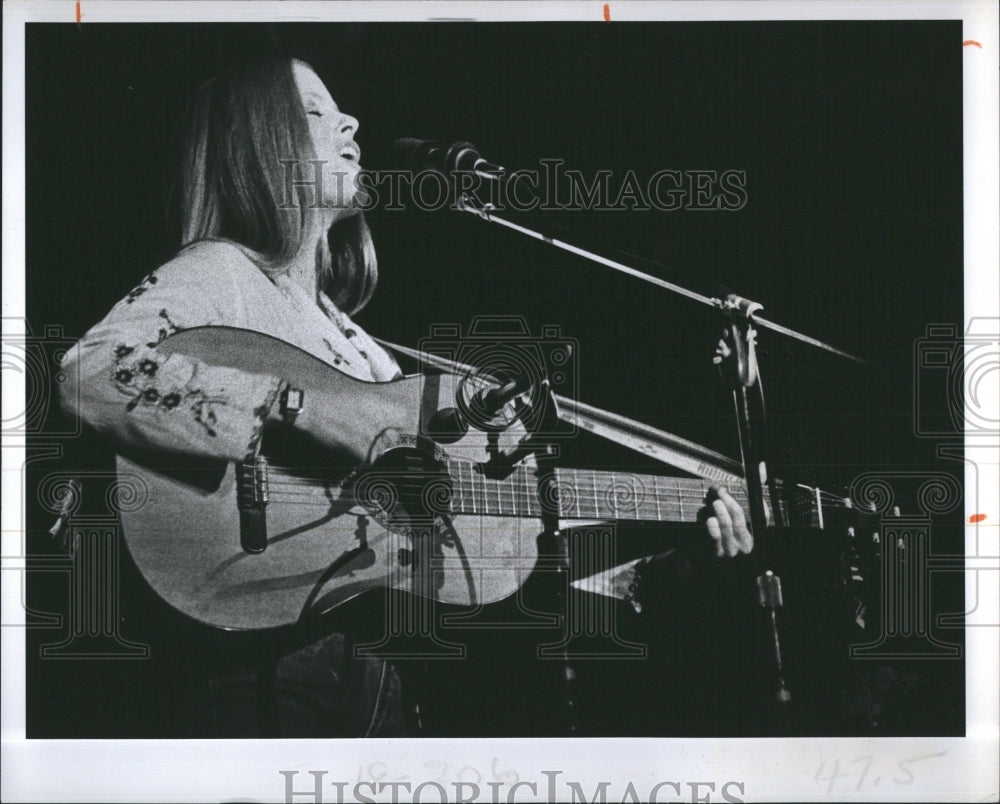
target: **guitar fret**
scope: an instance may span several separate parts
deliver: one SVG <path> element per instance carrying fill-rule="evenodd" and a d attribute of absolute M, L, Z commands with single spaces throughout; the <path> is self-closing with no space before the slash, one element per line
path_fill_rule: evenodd
<path fill-rule="evenodd" d="M 511 483 L 511 494 L 512 500 L 513 514 L 515 517 L 518 515 L 517 502 L 517 490 L 516 485 L 513 481 L 514 477 L 512 474 Z"/>
<path fill-rule="evenodd" d="M 524 495 L 536 506 L 535 513 L 541 515 L 544 511 L 544 507 L 541 500 L 538 496 L 537 490 L 538 488 L 538 477 L 534 471 L 525 467 L 524 474 Z"/>
<path fill-rule="evenodd" d="M 525 513 L 527 515 L 532 515 L 531 506 L 531 502 L 527 492 L 527 472 L 521 467 L 515 471 L 515 488 L 516 486 L 516 479 L 519 474 L 523 475 L 524 479 L 523 483 L 524 489 Z"/>
<path fill-rule="evenodd" d="M 559 516 L 582 519 L 633 519 L 637 521 L 687 521 L 701 504 L 713 484 L 712 480 L 589 470 L 556 469 L 552 480 L 566 493 L 555 496 L 556 511 Z M 507 478 L 496 479 L 484 473 L 477 462 L 449 458 L 445 464 L 453 480 L 451 512 L 508 517 L 535 517 L 547 512 L 539 496 L 535 470 L 528 466 L 517 466 Z M 787 498 L 778 484 L 778 496 L 772 500 L 769 487 L 763 490 L 768 510 L 768 523 L 784 521 L 786 513 L 797 516 L 807 525 L 822 528 L 824 499 L 820 490 L 804 486 L 798 495 Z M 744 510 L 749 504 L 748 492 L 743 481 L 733 481 L 727 490 Z M 284 480 L 280 467 L 271 466 L 276 489 Z M 631 505 L 622 505 L 620 497 L 630 489 L 634 497 Z M 575 500 L 569 501 L 566 495 L 571 493 Z"/>
<path fill-rule="evenodd" d="M 533 488 L 537 481 L 537 479 L 533 480 L 533 473 L 526 468 L 525 469 L 524 473 L 525 483 L 525 492 L 526 498 L 530 501 L 538 503 L 538 507 L 535 513 L 539 515 L 542 511 L 541 501 L 537 499 L 533 491 Z"/>
<path fill-rule="evenodd" d="M 541 509 L 540 500 L 534 499 L 532 492 L 532 475 L 526 466 L 523 471 L 525 499 L 529 501 L 529 505 L 536 502 L 539 503 L 539 512 Z"/>
<path fill-rule="evenodd" d="M 615 512 L 615 519 L 618 519 L 618 492 L 616 491 L 618 484 L 618 478 L 613 471 L 611 474 L 611 510 Z"/>
<path fill-rule="evenodd" d="M 483 503 L 484 511 L 487 515 L 491 513 L 490 503 L 489 486 L 486 476 L 480 468 L 478 475 Z"/>
<path fill-rule="evenodd" d="M 577 474 L 574 472 L 573 479 L 573 485 L 577 516 L 582 517 L 580 502 L 580 496 L 578 478 Z"/>
<path fill-rule="evenodd" d="M 459 496 L 462 490 L 460 473 L 461 469 L 460 465 L 455 467 L 455 461 L 448 461 L 449 471 L 450 475 L 453 469 L 457 468 L 458 472 L 459 476 L 457 484 L 452 484 L 452 495 L 451 499 L 452 513 L 456 510 L 462 510 L 462 502 Z"/>

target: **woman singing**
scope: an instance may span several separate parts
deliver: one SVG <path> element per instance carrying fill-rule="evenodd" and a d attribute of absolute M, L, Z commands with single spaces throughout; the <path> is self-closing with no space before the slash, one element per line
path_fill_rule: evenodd
<path fill-rule="evenodd" d="M 253 455 L 266 427 L 291 427 L 319 446 L 364 462 L 386 412 L 324 404 L 321 394 L 311 394 L 301 409 L 288 410 L 289 383 L 279 373 L 238 370 L 180 354 L 165 355 L 159 344 L 176 332 L 202 326 L 224 326 L 256 331 L 290 343 L 359 381 L 382 382 L 400 376 L 398 365 L 349 316 L 363 308 L 375 290 L 378 268 L 369 228 L 355 204 L 355 178 L 361 169 L 356 119 L 340 109 L 310 65 L 287 58 L 266 58 L 225 71 L 197 90 L 187 116 L 178 183 L 183 243 L 175 257 L 149 275 L 84 336 L 67 358 L 80 387 L 64 386 L 63 405 L 113 442 L 124 447 L 234 461 Z M 391 665 L 376 659 L 355 660 L 345 656 L 345 637 L 335 633 L 278 659 L 268 693 L 280 736 L 387 736 L 403 734 L 399 679 Z M 749 551 L 752 543 L 739 506 L 722 490 L 704 517 L 719 556 Z"/>

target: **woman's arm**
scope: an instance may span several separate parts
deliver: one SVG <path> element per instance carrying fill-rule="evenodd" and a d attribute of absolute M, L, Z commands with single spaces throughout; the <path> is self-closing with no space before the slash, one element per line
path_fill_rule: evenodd
<path fill-rule="evenodd" d="M 68 354 L 63 364 L 69 381 L 62 386 L 61 402 L 66 410 L 120 444 L 238 460 L 254 448 L 279 393 L 282 379 L 265 373 L 257 374 L 215 366 L 178 354 L 166 356 L 157 351 L 159 343 L 181 329 L 208 325 L 243 326 L 237 259 L 247 259 L 233 247 L 222 243 L 207 243 L 190 248 L 146 278 L 93 327 Z"/>

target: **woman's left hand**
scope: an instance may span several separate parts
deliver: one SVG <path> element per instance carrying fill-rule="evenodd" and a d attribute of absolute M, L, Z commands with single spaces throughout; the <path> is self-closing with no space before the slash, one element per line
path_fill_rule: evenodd
<path fill-rule="evenodd" d="M 714 543 L 716 556 L 720 557 L 727 556 L 732 557 L 741 553 L 748 554 L 753 550 L 753 537 L 749 530 L 745 515 L 742 509 L 725 488 L 713 486 L 709 491 L 709 496 L 705 506 L 699 512 L 698 519 L 704 523 L 708 532 Z"/>

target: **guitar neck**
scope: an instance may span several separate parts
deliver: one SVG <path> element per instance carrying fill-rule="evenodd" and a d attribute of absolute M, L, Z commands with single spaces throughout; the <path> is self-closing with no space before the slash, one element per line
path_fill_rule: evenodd
<path fill-rule="evenodd" d="M 452 484 L 451 510 L 457 513 L 538 518 L 544 513 L 554 513 L 564 519 L 626 520 L 660 522 L 693 522 L 704 503 L 710 488 L 718 483 L 712 480 L 578 469 L 554 469 L 550 478 L 543 481 L 540 488 L 536 469 L 520 466 L 504 479 L 491 478 L 474 462 L 451 459 L 448 463 Z M 725 486 L 736 502 L 746 509 L 749 503 L 746 485 L 741 481 Z M 769 509 L 786 513 L 786 500 L 778 499 L 776 507 L 765 490 Z M 809 524 L 818 525 L 816 513 L 799 510 Z M 794 508 L 810 507 L 809 494 L 802 494 Z"/>
<path fill-rule="evenodd" d="M 663 522 L 694 522 L 714 481 L 698 478 L 685 478 L 604 471 L 569 469 L 556 469 L 553 486 L 558 490 L 559 515 L 565 518 L 648 521 Z M 748 501 L 745 484 L 741 482 L 738 487 L 728 489 L 738 503 L 745 507 Z"/>

